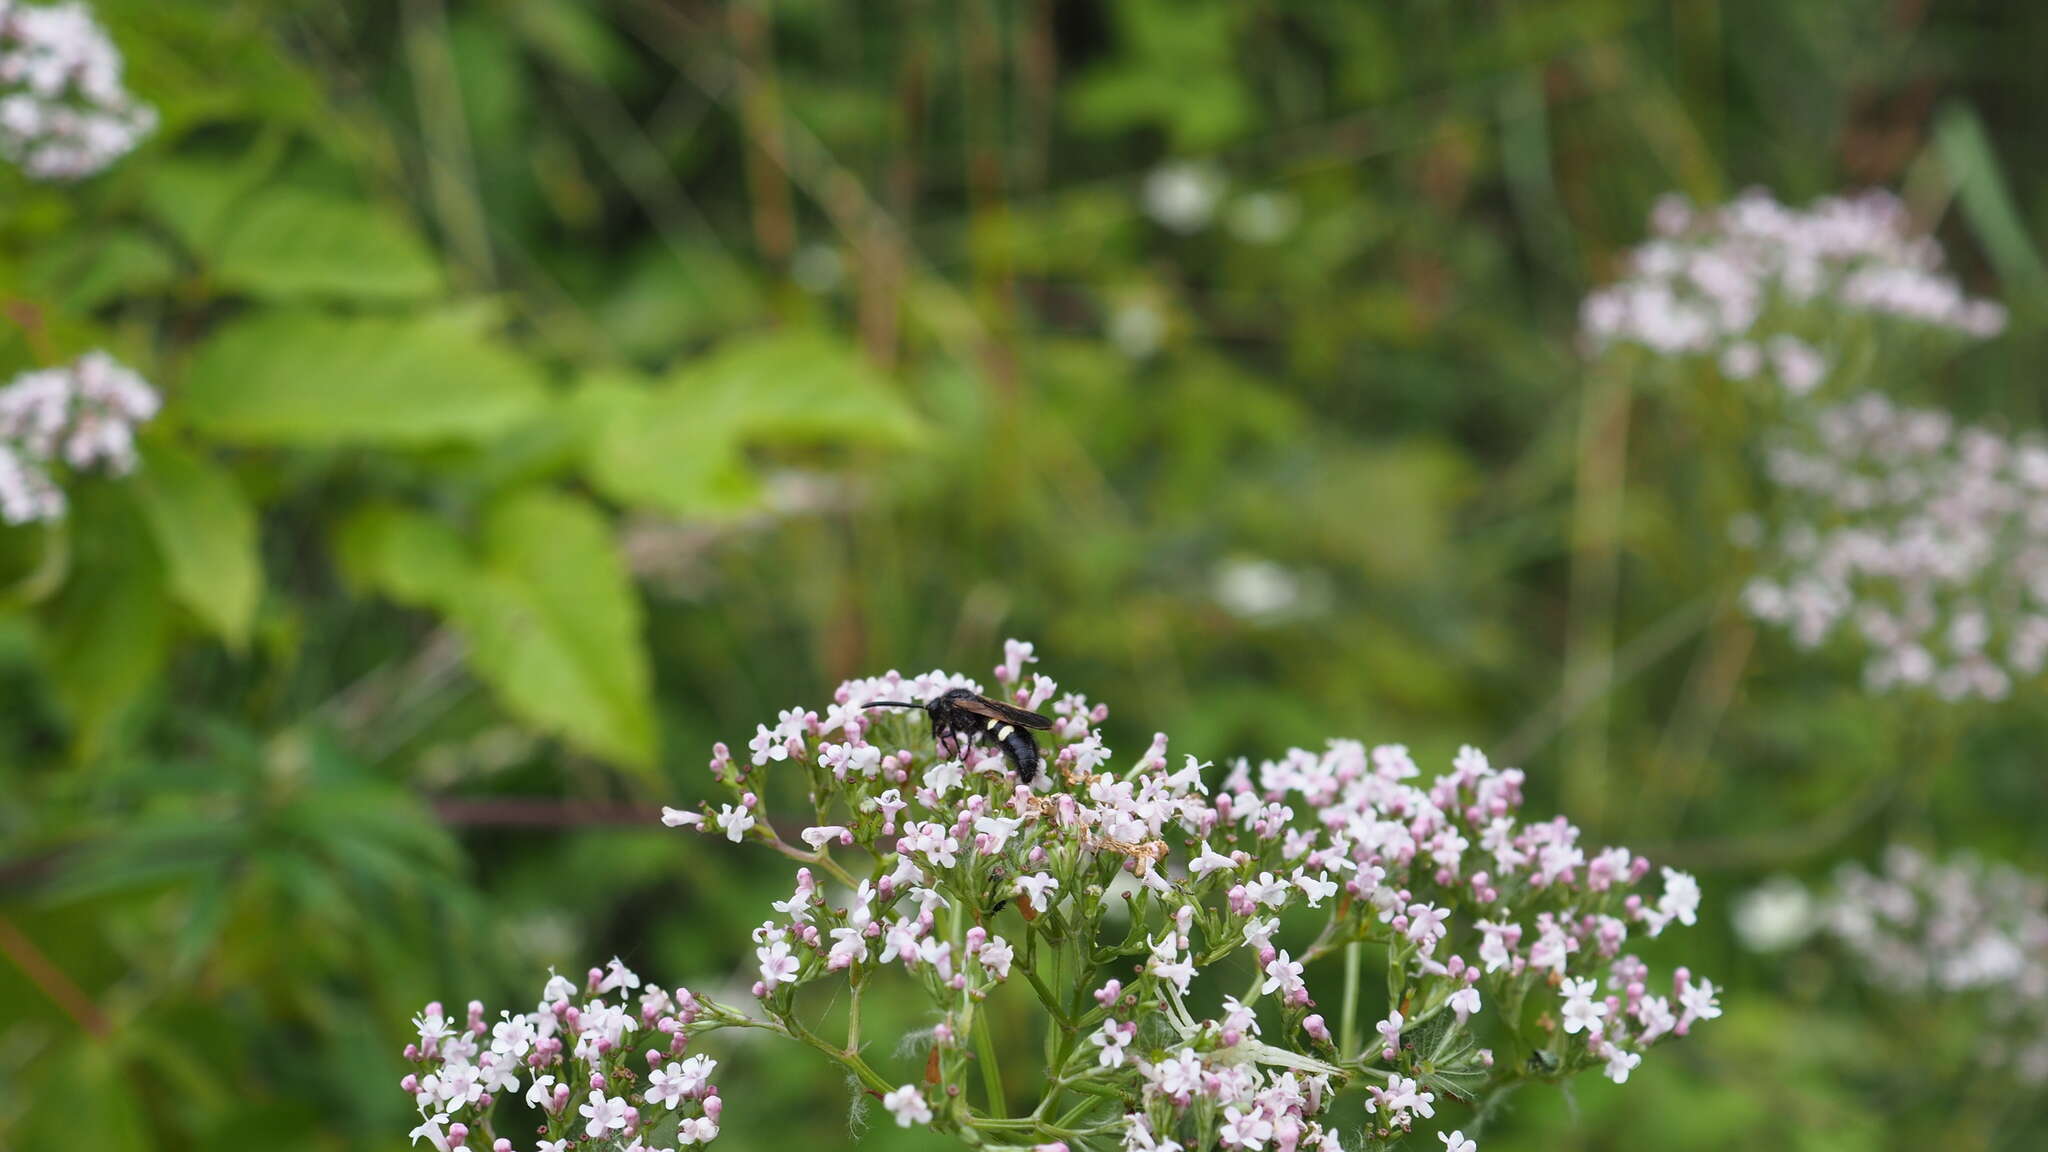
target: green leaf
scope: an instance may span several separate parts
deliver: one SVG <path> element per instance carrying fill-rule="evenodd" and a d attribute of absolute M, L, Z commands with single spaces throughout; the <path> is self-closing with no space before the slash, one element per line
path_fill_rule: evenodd
<path fill-rule="evenodd" d="M 745 465 L 737 433 L 727 413 L 693 408 L 660 388 L 606 378 L 588 383 L 576 395 L 570 410 L 590 426 L 585 470 L 591 482 L 603 493 L 623 503 L 686 514 L 709 515 L 742 511 L 753 504 L 759 489 Z"/>
<path fill-rule="evenodd" d="M 437 295 L 444 287 L 440 269 L 429 249 L 406 224 L 369 203 L 290 188 L 265 191 L 238 215 L 212 257 L 217 282 L 230 289 L 273 300 L 325 297 L 388 301 L 413 300 Z"/>
<path fill-rule="evenodd" d="M 281 154 L 277 138 L 269 137 L 258 145 L 238 152 L 206 150 L 156 160 L 143 171 L 143 197 L 146 208 L 194 254 L 211 254 L 233 224 L 238 207 L 271 175 Z"/>
<path fill-rule="evenodd" d="M 343 571 L 357 584 L 378 590 L 407 606 L 436 608 L 447 612 L 475 576 L 475 565 L 463 540 L 446 523 L 421 513 L 393 505 L 377 504 L 358 511 L 340 526 L 336 543 Z"/>
<path fill-rule="evenodd" d="M 1984 251 L 2008 284 L 2037 286 L 2048 281 L 2048 272 L 2032 242 L 1992 143 L 1976 110 L 1960 103 L 1945 106 L 1937 117 L 1934 144 L 1939 157 L 1955 187 L 1963 213 L 1983 243 Z"/>
<path fill-rule="evenodd" d="M 30 282 L 39 294 L 62 301 L 67 307 L 87 312 L 119 298 L 161 292 L 176 283 L 178 272 L 175 259 L 165 246 L 145 232 L 124 229 L 110 232 L 91 231 L 64 235 L 45 245 L 33 256 L 28 271 Z"/>
<path fill-rule="evenodd" d="M 336 541 L 345 569 L 354 580 L 379 589 L 402 603 L 437 609 L 470 641 L 470 666 L 514 714 L 595 754 L 643 769 L 654 761 L 654 724 L 639 602 L 604 517 L 584 500 L 531 488 L 507 497 L 486 512 L 477 549 L 469 549 L 450 527 L 425 514 L 389 506 L 375 506 L 349 518 Z"/>
<path fill-rule="evenodd" d="M 1236 58 L 1243 41 L 1240 6 L 1215 0 L 1129 0 L 1115 8 L 1120 57 L 1097 64 L 1068 89 L 1068 109 L 1077 126 L 1094 133 L 1126 132 L 1155 124 L 1164 126 L 1176 148 L 1192 151 L 1208 150 L 1242 137 L 1255 123 L 1255 107 L 1239 75 Z"/>
<path fill-rule="evenodd" d="M 197 351 L 181 401 L 188 422 L 215 438 L 243 443 L 316 446 L 355 443 L 411 445 L 492 439 L 541 412 L 548 395 L 537 367 L 454 317 L 343 317 L 300 309 L 262 312 L 223 327 Z"/>
<path fill-rule="evenodd" d="M 875 370 L 849 341 L 818 330 L 794 330 L 758 334 L 729 341 L 713 354 L 688 366 L 673 376 L 668 403 L 680 409 L 700 405 L 729 413 L 739 434 L 751 443 L 864 443 L 898 447 L 912 443 L 923 430 L 922 422 L 887 379 Z"/>
<path fill-rule="evenodd" d="M 54 693 L 75 726 L 78 752 L 87 759 L 102 750 L 112 729 L 158 675 L 168 655 L 170 616 L 162 566 L 136 508 L 115 485 L 86 485 L 75 491 L 71 518 L 76 553 L 72 575 L 41 620 L 43 655 Z"/>
<path fill-rule="evenodd" d="M 228 644 L 238 650 L 246 644 L 263 587 L 255 509 L 229 474 L 210 460 L 166 439 L 152 439 L 143 445 L 143 466 L 132 481 L 135 493 L 166 566 L 171 594 Z"/>
<path fill-rule="evenodd" d="M 483 525 L 485 567 L 481 578 L 455 606 L 474 646 L 472 665 L 516 710 L 595 753 L 643 768 L 654 762 L 654 728 L 639 601 L 604 518 L 585 501 L 541 490 L 531 490 L 506 498 L 490 510 Z"/>
<path fill-rule="evenodd" d="M 722 513 L 750 506 L 758 490 L 745 465 L 744 449 L 758 445 L 876 444 L 899 447 L 917 441 L 925 426 L 889 381 L 874 370 L 851 345 L 826 333 L 798 330 L 741 337 L 672 374 L 664 383 L 649 388 L 615 380 L 593 381 L 578 393 L 575 406 L 591 424 L 587 473 L 598 488 L 619 501 L 688 514 Z"/>

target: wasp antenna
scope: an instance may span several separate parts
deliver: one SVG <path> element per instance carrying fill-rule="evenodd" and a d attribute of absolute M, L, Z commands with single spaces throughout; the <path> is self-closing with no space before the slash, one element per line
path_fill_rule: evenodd
<path fill-rule="evenodd" d="M 872 701 L 863 708 L 886 707 L 911 708 L 923 709 L 926 705 L 909 702 L 895 701 Z"/>

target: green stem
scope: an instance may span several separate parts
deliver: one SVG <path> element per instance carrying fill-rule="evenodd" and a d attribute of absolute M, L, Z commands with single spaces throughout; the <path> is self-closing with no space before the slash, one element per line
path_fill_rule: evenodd
<path fill-rule="evenodd" d="M 851 983 L 847 1030 L 846 1051 L 858 1054 L 860 1048 L 861 1001 L 863 988 L 862 983 L 857 977 Z"/>
<path fill-rule="evenodd" d="M 1339 1051 L 1342 1058 L 1348 1058 L 1356 1051 L 1357 1029 L 1357 1007 L 1360 994 L 1362 942 L 1354 940 L 1346 945 L 1344 955 L 1344 987 Z"/>
<path fill-rule="evenodd" d="M 989 1113 L 995 1120 L 1006 1117 L 1005 1093 L 995 1049 L 987 1011 L 976 1012 L 973 1026 L 977 1055 L 981 1068 Z"/>
<path fill-rule="evenodd" d="M 1023 966 L 1022 970 L 1047 1011 L 1051 1013 L 1057 1022 L 1063 1025 L 1068 1024 L 1068 1018 L 1064 1008 L 1053 993 L 1030 966 Z"/>

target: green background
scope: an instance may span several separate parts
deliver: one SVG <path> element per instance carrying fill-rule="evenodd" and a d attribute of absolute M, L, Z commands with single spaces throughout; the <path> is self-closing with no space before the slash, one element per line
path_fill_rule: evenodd
<path fill-rule="evenodd" d="M 2048 717 L 2036 684 L 1996 707 L 1864 696 L 1853 650 L 1803 654 L 1735 610 L 1743 568 L 1722 527 L 1743 504 L 1755 429 L 1622 356 L 1589 369 L 1573 340 L 1580 296 L 1615 274 L 1661 192 L 1713 203 L 1756 184 L 1793 203 L 1870 184 L 1898 189 L 1947 246 L 1957 276 L 2012 308 L 2008 333 L 1935 366 L 1900 366 L 1885 389 L 2015 429 L 2044 423 L 2047 7 L 1995 2 L 1501 0 L 1478 2 L 461 0 L 103 0 L 95 6 L 163 125 L 138 153 L 75 187 L 0 177 L 0 372 L 105 346 L 167 394 L 133 479 L 79 481 L 61 527 L 0 529 L 0 1148 L 398 1150 L 414 1120 L 398 1084 L 407 1018 L 428 998 L 526 1006 L 551 963 L 573 973 L 614 954 L 663 983 L 744 988 L 747 930 L 788 884 L 778 861 L 653 824 L 655 806 L 708 798 L 708 749 L 856 674 L 947 667 L 986 677 L 1007 635 L 1033 639 L 1061 686 L 1111 704 L 1111 745 L 1131 757 L 1157 732 L 1217 762 L 1342 735 L 1410 744 L 1432 770 L 1468 741 L 1530 771 L 1532 806 L 1702 876 L 1706 919 L 1663 952 L 1724 984 L 1726 1017 L 1654 1052 L 1629 1084 L 1517 1095 L 1482 1141 L 1494 1149 L 2029 1148 L 2042 1100 L 1967 1062 L 1982 1004 L 1918 1005 L 1860 989 L 1824 948 L 1751 956 L 1728 930 L 1731 897 L 1778 872 L 1813 880 L 1896 839 L 2048 869 Z M 817 1061 L 752 1043 L 722 1048 L 727 1148 L 849 1144 L 845 1089 Z M 1144 214 L 1145 177 L 1172 160 L 1204 165 L 1226 188 L 1209 227 L 1181 234 Z M 1232 224 L 1249 193 L 1277 193 L 1294 217 L 1277 239 Z M 1287 593 L 1267 612 L 1232 599 L 1248 572 Z M 938 1147 L 875 1118 L 862 1147 Z M 1617 414 L 1627 438 L 1587 436 L 1588 412 Z"/>

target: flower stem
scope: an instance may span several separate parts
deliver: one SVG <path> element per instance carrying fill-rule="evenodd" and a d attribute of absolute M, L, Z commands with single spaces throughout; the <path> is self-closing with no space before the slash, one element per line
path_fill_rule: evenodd
<path fill-rule="evenodd" d="M 986 1009 L 976 1013 L 973 1026 L 977 1058 L 980 1063 L 989 1114 L 997 1120 L 1007 1117 L 1005 1093 Z"/>
<path fill-rule="evenodd" d="M 1347 1059 L 1355 1052 L 1357 1036 L 1357 1005 L 1360 993 L 1361 941 L 1353 940 L 1344 947 L 1344 986 L 1340 1041 L 1340 1056 Z"/>

